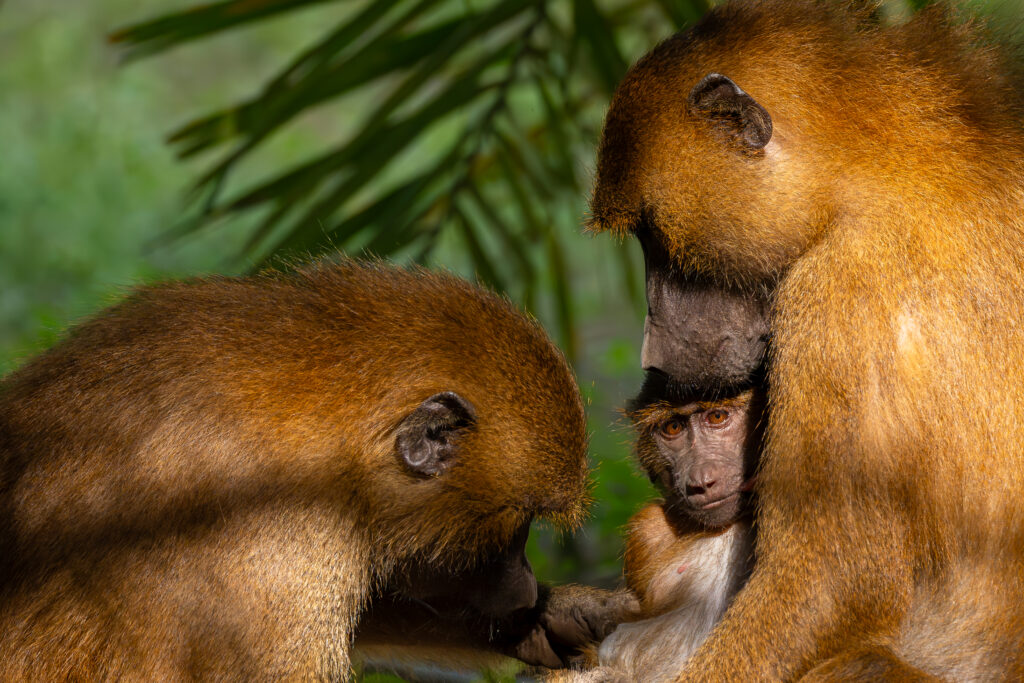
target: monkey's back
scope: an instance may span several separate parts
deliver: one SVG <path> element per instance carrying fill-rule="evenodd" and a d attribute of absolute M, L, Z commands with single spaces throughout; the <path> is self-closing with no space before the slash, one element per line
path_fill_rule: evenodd
<path fill-rule="evenodd" d="M 903 23 L 879 21 L 871 3 L 738 0 L 719 5 L 689 32 L 672 37 L 632 67 L 613 98 L 602 142 L 592 211 L 595 228 L 657 235 L 673 263 L 690 277 L 745 294 L 771 292 L 770 416 L 759 484 L 759 570 L 696 663 L 701 674 L 715 662 L 715 675 L 740 679 L 800 675 L 823 653 L 853 646 L 847 633 L 879 633 L 875 640 L 923 670 L 954 679 L 1020 678 L 1024 672 L 1024 412 L 1024 141 L 1020 63 L 974 24 L 936 6 Z M 761 150 L 738 149 L 721 129 L 733 112 L 710 120 L 687 109 L 684 95 L 710 74 L 723 74 L 772 117 L 771 139 Z M 813 620 L 835 606 L 839 615 Z"/>
<path fill-rule="evenodd" d="M 582 495 L 586 435 L 579 395 L 567 364 L 536 322 L 524 317 L 508 301 L 446 275 L 345 261 L 243 278 L 210 278 L 145 287 L 71 331 L 65 340 L 2 380 L 0 397 L 0 678 L 161 678 L 182 675 L 269 679 L 290 671 L 323 671 L 325 651 L 347 662 L 348 634 L 367 588 L 397 550 L 440 552 L 445 543 L 467 542 L 444 524 L 455 504 L 470 517 L 532 492 L 539 508 L 562 509 Z M 397 467 L 390 436 L 399 419 L 426 397 L 457 386 L 480 412 L 480 429 L 508 433 L 507 447 L 484 450 L 462 466 L 448 499 L 405 492 L 409 485 Z M 504 476 L 515 480 L 476 506 L 477 490 L 491 491 Z"/>

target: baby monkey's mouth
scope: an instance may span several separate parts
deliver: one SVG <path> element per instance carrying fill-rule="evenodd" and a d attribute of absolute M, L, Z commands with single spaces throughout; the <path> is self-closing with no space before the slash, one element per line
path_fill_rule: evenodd
<path fill-rule="evenodd" d="M 711 486 L 699 486 L 688 484 L 673 484 L 676 496 L 682 499 L 683 503 L 690 508 L 706 510 L 721 506 L 724 502 L 735 499 L 743 494 L 752 492 L 756 484 L 757 476 L 753 475 L 744 479 L 740 474 L 733 477 L 720 479 Z"/>
<path fill-rule="evenodd" d="M 727 503 L 736 499 L 740 495 L 740 491 L 738 490 L 720 498 L 716 499 L 712 501 L 703 503 L 697 507 L 703 511 L 713 510 L 721 507 Z"/>
<path fill-rule="evenodd" d="M 754 475 L 744 479 L 737 477 L 733 482 L 710 495 L 708 490 L 681 490 L 677 487 L 668 498 L 668 509 L 677 517 L 690 520 L 706 528 L 717 529 L 724 528 L 741 519 L 751 510 L 750 499 L 758 478 Z"/>

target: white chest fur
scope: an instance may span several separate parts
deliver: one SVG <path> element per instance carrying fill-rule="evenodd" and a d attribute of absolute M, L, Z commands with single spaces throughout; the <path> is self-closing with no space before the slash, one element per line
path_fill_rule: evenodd
<path fill-rule="evenodd" d="M 745 582 L 753 565 L 753 534 L 748 523 L 736 523 L 720 534 L 698 538 L 655 575 L 648 589 L 648 603 L 658 606 L 655 615 L 640 621 L 622 624 L 604 640 L 599 650 L 600 666 L 615 669 L 628 675 L 631 679 L 654 683 L 673 680 L 683 669 L 687 660 L 706 638 L 724 613 L 732 598 Z"/>

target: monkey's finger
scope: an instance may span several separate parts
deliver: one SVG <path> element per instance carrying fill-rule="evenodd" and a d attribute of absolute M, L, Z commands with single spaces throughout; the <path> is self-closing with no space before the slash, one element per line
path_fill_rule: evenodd
<path fill-rule="evenodd" d="M 541 617 L 541 622 L 547 629 L 550 637 L 559 645 L 577 648 L 592 642 L 600 642 L 622 621 L 627 620 L 639 610 L 639 602 L 630 591 L 607 591 L 580 586 L 566 586 L 553 593 Z"/>
<path fill-rule="evenodd" d="M 545 631 L 541 626 L 537 626 L 529 634 L 513 647 L 509 654 L 514 657 L 530 665 L 552 668 L 561 668 L 563 664 L 562 660 L 555 652 L 547 638 Z"/>

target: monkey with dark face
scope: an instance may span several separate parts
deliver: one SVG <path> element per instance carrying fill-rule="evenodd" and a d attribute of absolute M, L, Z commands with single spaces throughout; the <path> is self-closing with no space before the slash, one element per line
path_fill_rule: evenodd
<path fill-rule="evenodd" d="M 642 466 L 664 495 L 664 501 L 641 509 L 629 522 L 624 567 L 627 588 L 638 598 L 638 609 L 600 644 L 590 662 L 596 668 L 581 672 L 553 674 L 550 681 L 566 683 L 610 683 L 618 681 L 670 682 L 719 620 L 733 597 L 746 581 L 753 566 L 754 534 L 751 525 L 753 488 L 763 429 L 764 393 L 757 388 L 726 399 L 674 402 L 663 399 L 663 384 L 649 381 L 628 412 L 638 433 L 637 453 Z"/>
<path fill-rule="evenodd" d="M 637 63 L 621 81 L 606 116 L 591 210 L 593 229 L 637 236 L 645 254 L 649 311 L 642 360 L 644 369 L 683 390 L 726 395 L 768 366 L 771 406 L 758 476 L 757 567 L 714 631 L 690 660 L 678 681 L 899 680 L 1024 680 L 1024 325 L 1024 89 L 1015 55 L 948 9 L 936 5 L 904 22 L 881 21 L 875 3 L 808 0 L 730 0 L 715 7 L 690 30 L 665 41 Z"/>
<path fill-rule="evenodd" d="M 420 632 L 445 630 L 444 645 L 465 654 L 503 653 L 557 666 L 537 613 L 537 585 L 523 552 L 530 523 L 538 515 L 572 525 L 580 516 L 586 481 L 586 429 L 580 396 L 565 360 L 540 328 L 504 300 L 445 275 L 345 262 L 313 264 L 288 274 L 206 279 L 144 288 L 70 332 L 66 339 L 3 380 L 0 390 L 0 673 L 3 680 L 196 679 L 238 680 L 341 679 L 349 675 L 353 636 L 364 614 L 370 643 L 375 632 L 415 646 Z M 390 608 L 417 604 L 422 616 Z"/>

